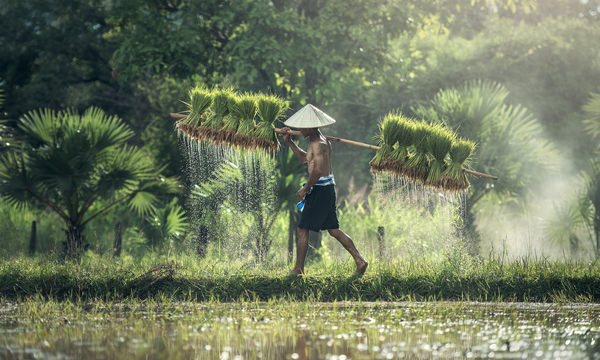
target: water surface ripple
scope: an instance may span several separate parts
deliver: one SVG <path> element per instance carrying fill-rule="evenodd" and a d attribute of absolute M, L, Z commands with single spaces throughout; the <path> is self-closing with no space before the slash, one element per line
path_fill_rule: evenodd
<path fill-rule="evenodd" d="M 337 303 L 331 304 L 289 303 L 278 301 L 273 303 L 205 304 L 186 303 L 96 304 L 2 304 L 0 311 L 0 359 L 218 359 L 231 360 L 254 359 L 430 359 L 453 358 L 542 359 L 600 359 L 600 305 L 582 305 L 442 302 L 430 303 Z"/>

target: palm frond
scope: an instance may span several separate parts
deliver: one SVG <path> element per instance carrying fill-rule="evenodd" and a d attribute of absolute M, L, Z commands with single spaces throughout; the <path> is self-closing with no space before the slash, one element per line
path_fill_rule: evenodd
<path fill-rule="evenodd" d="M 558 202 L 554 201 L 552 205 L 553 211 L 551 219 L 544 225 L 544 234 L 553 242 L 559 244 L 568 241 L 574 237 L 576 232 L 583 226 L 584 220 L 577 201 L 564 201 Z"/>
<path fill-rule="evenodd" d="M 187 222 L 187 217 L 182 207 L 178 203 L 178 198 L 174 198 L 163 207 L 154 208 L 149 217 L 149 221 L 152 226 L 158 228 L 163 239 L 167 239 L 173 236 L 179 236 L 186 231 L 188 225 Z"/>
<path fill-rule="evenodd" d="M 22 209 L 27 207 L 37 200 L 31 193 L 37 191 L 37 182 L 32 178 L 30 173 L 26 166 L 25 154 L 22 158 L 18 153 L 11 151 L 0 156 L 0 197 L 10 205 L 18 209 Z"/>
<path fill-rule="evenodd" d="M 109 116 L 101 109 L 95 107 L 91 107 L 85 111 L 81 119 L 81 130 L 86 136 L 93 151 L 100 156 L 104 155 L 105 151 L 112 148 L 117 147 L 121 145 L 134 136 L 134 132 L 117 116 Z"/>
<path fill-rule="evenodd" d="M 600 133 L 600 94 L 591 93 L 591 99 L 582 107 L 587 116 L 587 119 L 583 121 L 586 125 L 586 130 L 596 138 Z"/>
<path fill-rule="evenodd" d="M 133 193 L 129 201 L 129 206 L 141 216 L 149 213 L 153 210 L 156 203 L 157 203 L 158 199 L 156 195 L 150 192 L 142 191 L 138 191 Z"/>
<path fill-rule="evenodd" d="M 31 110 L 20 118 L 18 127 L 28 136 L 43 146 L 55 146 L 57 139 L 61 138 L 61 134 L 63 130 L 63 118 L 62 114 L 50 109 Z"/>

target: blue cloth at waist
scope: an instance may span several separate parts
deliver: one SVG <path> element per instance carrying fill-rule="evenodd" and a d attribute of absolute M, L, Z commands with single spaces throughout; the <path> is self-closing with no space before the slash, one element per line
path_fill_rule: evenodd
<path fill-rule="evenodd" d="M 324 186 L 331 185 L 331 184 L 335 185 L 335 182 L 333 174 L 330 175 L 321 177 L 320 177 L 318 181 L 313 185 L 318 186 Z M 302 185 L 304 186 L 307 184 L 305 183 Z"/>
<path fill-rule="evenodd" d="M 320 177 L 318 181 L 308 190 L 306 195 L 305 196 L 310 194 L 312 191 L 314 186 L 322 186 L 335 185 L 334 175 L 332 173 L 331 175 Z M 298 210 L 302 211 L 304 206 L 305 200 L 305 198 L 297 204 Z M 303 188 L 306 184 L 306 181 L 302 186 Z"/>

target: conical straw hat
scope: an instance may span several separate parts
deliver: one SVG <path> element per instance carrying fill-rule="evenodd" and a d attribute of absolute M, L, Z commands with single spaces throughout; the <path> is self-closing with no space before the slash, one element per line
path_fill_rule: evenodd
<path fill-rule="evenodd" d="M 316 128 L 320 127 L 329 126 L 337 121 L 322 111 L 311 104 L 308 104 L 301 109 L 284 122 L 284 125 L 295 128 Z"/>

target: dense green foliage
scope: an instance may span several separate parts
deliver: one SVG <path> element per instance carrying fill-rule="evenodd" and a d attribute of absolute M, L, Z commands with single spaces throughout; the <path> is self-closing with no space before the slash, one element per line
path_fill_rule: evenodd
<path fill-rule="evenodd" d="M 309 101 L 339 120 L 335 126 L 324 130 L 327 134 L 371 143 L 380 117 L 394 109 L 404 116 L 444 121 L 462 136 L 476 141 L 477 149 L 471 163 L 474 169 L 500 176 L 498 183 L 470 177 L 469 223 L 480 227 L 499 213 L 535 214 L 550 223 L 552 216 L 540 213 L 541 199 L 557 193 L 549 180 L 584 190 L 586 182 L 577 180 L 577 174 L 590 173 L 596 152 L 597 95 L 600 91 L 600 54 L 599 0 L 580 1 L 562 0 L 510 0 L 372 1 L 304 0 L 295 2 L 233 0 L 185 1 L 0 0 L 0 76 L 4 93 L 0 151 L 16 146 L 25 136 L 15 120 L 33 109 L 47 107 L 57 110 L 73 107 L 81 112 L 93 105 L 123 119 L 133 133 L 126 143 L 143 148 L 155 166 L 164 166 L 164 176 L 180 176 L 188 188 L 181 203 L 186 203 L 198 181 L 196 175 L 183 171 L 185 163 L 168 113 L 185 110 L 184 100 L 190 87 L 206 86 L 276 94 L 288 100 L 293 111 Z M 372 185 L 368 164 L 374 153 L 334 143 L 334 170 L 341 198 L 355 196 L 347 190 Z M 125 241 L 139 241 L 138 227 L 131 226 Z M 577 226 L 576 237 L 587 240 L 590 226 Z M 582 219 L 594 219 L 594 207 L 581 207 Z M 246 118 L 237 133 L 253 130 L 254 120 Z M 298 176 L 291 179 L 285 173 L 287 192 L 300 183 Z M 121 209 L 121 216 L 140 226 L 137 216 Z M 497 84 L 493 94 L 483 88 L 493 82 Z M 110 223 L 101 233 L 111 233 L 114 225 Z M 401 146 L 396 157 L 406 157 Z M 423 159 L 412 159 L 423 168 Z M 231 118 L 230 131 L 238 124 Z M 502 99 L 492 104 L 485 99 Z M 192 229 L 189 236 L 199 235 Z"/>

